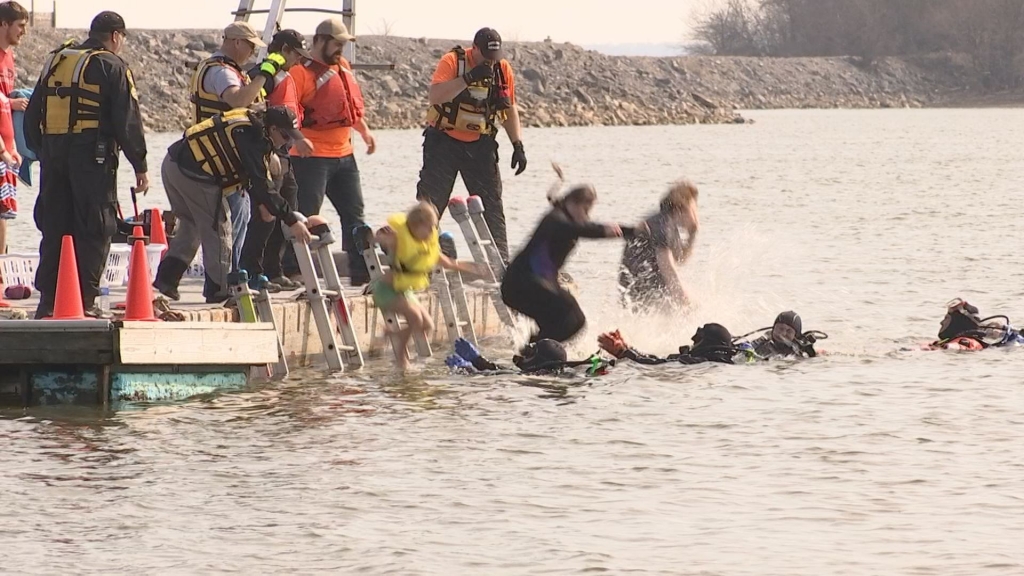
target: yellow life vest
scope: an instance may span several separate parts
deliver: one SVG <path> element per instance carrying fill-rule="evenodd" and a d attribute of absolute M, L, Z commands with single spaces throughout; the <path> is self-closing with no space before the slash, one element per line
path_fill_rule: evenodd
<path fill-rule="evenodd" d="M 508 113 L 504 110 L 496 110 L 493 100 L 495 88 L 491 81 L 472 83 L 451 101 L 446 103 L 429 107 L 426 114 L 426 121 L 428 125 L 443 131 L 455 130 L 478 133 L 484 135 L 496 132 L 496 124 L 505 121 Z M 467 59 L 465 50 L 458 45 L 450 51 L 457 55 L 457 79 L 466 73 Z"/>
<path fill-rule="evenodd" d="M 43 83 L 45 87 L 44 115 L 42 133 L 48 135 L 76 133 L 99 128 L 101 103 L 103 99 L 100 86 L 85 81 L 85 71 L 92 58 L 98 54 L 110 52 L 101 48 L 73 48 L 70 41 L 51 52 L 43 67 L 44 74 Z"/>
<path fill-rule="evenodd" d="M 437 228 L 433 230 L 429 239 L 424 241 L 420 241 L 413 237 L 407 223 L 405 214 L 394 214 L 387 219 L 388 224 L 396 234 L 397 240 L 396 253 L 391 256 L 392 263 L 391 267 L 394 280 L 393 288 L 399 292 L 410 290 L 416 291 L 426 289 L 430 283 L 429 274 L 436 266 L 440 257 L 439 238 Z"/>
<path fill-rule="evenodd" d="M 190 100 L 193 105 L 191 111 L 191 120 L 193 124 L 197 124 L 222 112 L 227 112 L 233 108 L 221 99 L 221 95 L 207 92 L 203 86 L 205 76 L 210 69 L 220 66 L 229 67 L 239 76 L 244 86 L 249 84 L 251 80 L 247 73 L 235 62 L 224 56 L 213 56 L 199 63 L 191 79 Z M 264 100 L 263 90 L 253 103 L 258 103 Z"/>
<path fill-rule="evenodd" d="M 247 109 L 241 108 L 228 111 L 201 122 L 187 129 L 184 134 L 184 138 L 194 158 L 205 173 L 213 177 L 226 195 L 248 186 L 250 178 L 258 175 L 244 174 L 233 132 L 236 128 L 254 125 Z M 269 171 L 264 176 L 270 178 Z"/>

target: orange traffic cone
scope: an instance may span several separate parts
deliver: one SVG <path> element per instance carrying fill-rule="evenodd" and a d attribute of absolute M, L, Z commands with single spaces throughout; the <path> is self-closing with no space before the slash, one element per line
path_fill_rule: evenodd
<path fill-rule="evenodd" d="M 164 248 L 161 254 L 161 259 L 166 253 L 169 245 L 162 219 L 161 211 L 155 208 L 151 210 L 151 231 L 150 235 L 151 239 L 151 243 L 162 244 Z"/>
<path fill-rule="evenodd" d="M 80 320 L 85 319 L 81 288 L 77 266 L 73 237 L 65 234 L 62 239 L 62 244 L 54 303 L 54 310 L 51 319 L 56 320 Z"/>
<path fill-rule="evenodd" d="M 132 248 L 129 269 L 129 282 L 124 317 L 124 321 L 158 321 L 154 314 L 153 305 L 153 297 L 145 245 L 142 240 L 136 240 Z"/>

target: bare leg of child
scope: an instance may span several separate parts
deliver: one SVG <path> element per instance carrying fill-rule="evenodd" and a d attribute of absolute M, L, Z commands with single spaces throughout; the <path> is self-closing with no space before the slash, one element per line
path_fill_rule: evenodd
<path fill-rule="evenodd" d="M 400 297 L 395 299 L 392 309 L 395 313 L 405 318 L 407 326 L 398 331 L 397 338 L 400 349 L 397 354 L 399 370 L 405 371 L 408 367 L 409 362 L 408 351 L 408 345 L 413 333 L 424 331 L 424 322 L 425 316 L 419 303 L 411 299 Z"/>

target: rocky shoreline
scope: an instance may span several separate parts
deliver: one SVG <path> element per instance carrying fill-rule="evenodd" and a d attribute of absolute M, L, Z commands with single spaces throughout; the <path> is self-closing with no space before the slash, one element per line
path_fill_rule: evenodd
<path fill-rule="evenodd" d="M 952 54 L 912 59 L 887 58 L 864 68 L 845 58 L 735 58 L 704 56 L 661 58 L 608 56 L 567 43 L 525 42 L 507 44 L 507 56 L 516 71 L 517 96 L 526 127 L 553 126 L 632 125 L 744 123 L 736 110 L 783 108 L 874 108 L 946 106 L 961 102 L 982 102 L 992 97 L 979 88 L 982 82 L 972 75 L 970 66 Z M 365 35 L 358 41 L 357 62 L 369 64 L 395 64 L 394 70 L 358 71 L 367 103 L 369 124 L 376 129 L 419 127 L 426 107 L 426 87 L 439 57 L 459 41 Z M 135 72 L 147 128 L 153 131 L 178 131 L 186 127 L 189 66 L 216 50 L 220 42 L 219 32 L 207 30 L 133 30 L 124 55 Z M 69 37 L 85 38 L 85 31 L 32 28 L 17 50 L 18 86 L 33 85 L 46 54 Z M 1015 94 L 999 96 L 1001 104 L 1020 101 Z"/>

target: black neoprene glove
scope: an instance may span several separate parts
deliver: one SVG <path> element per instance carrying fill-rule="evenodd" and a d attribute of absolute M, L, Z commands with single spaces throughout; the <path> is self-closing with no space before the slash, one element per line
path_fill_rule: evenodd
<path fill-rule="evenodd" d="M 492 65 L 485 63 L 478 65 L 467 72 L 461 77 L 467 85 L 477 83 L 483 80 L 493 78 L 493 69 Z"/>
<path fill-rule="evenodd" d="M 511 167 L 516 170 L 515 175 L 521 174 L 527 168 L 527 158 L 526 158 L 522 142 L 518 141 L 513 143 L 513 152 L 511 162 Z"/>

